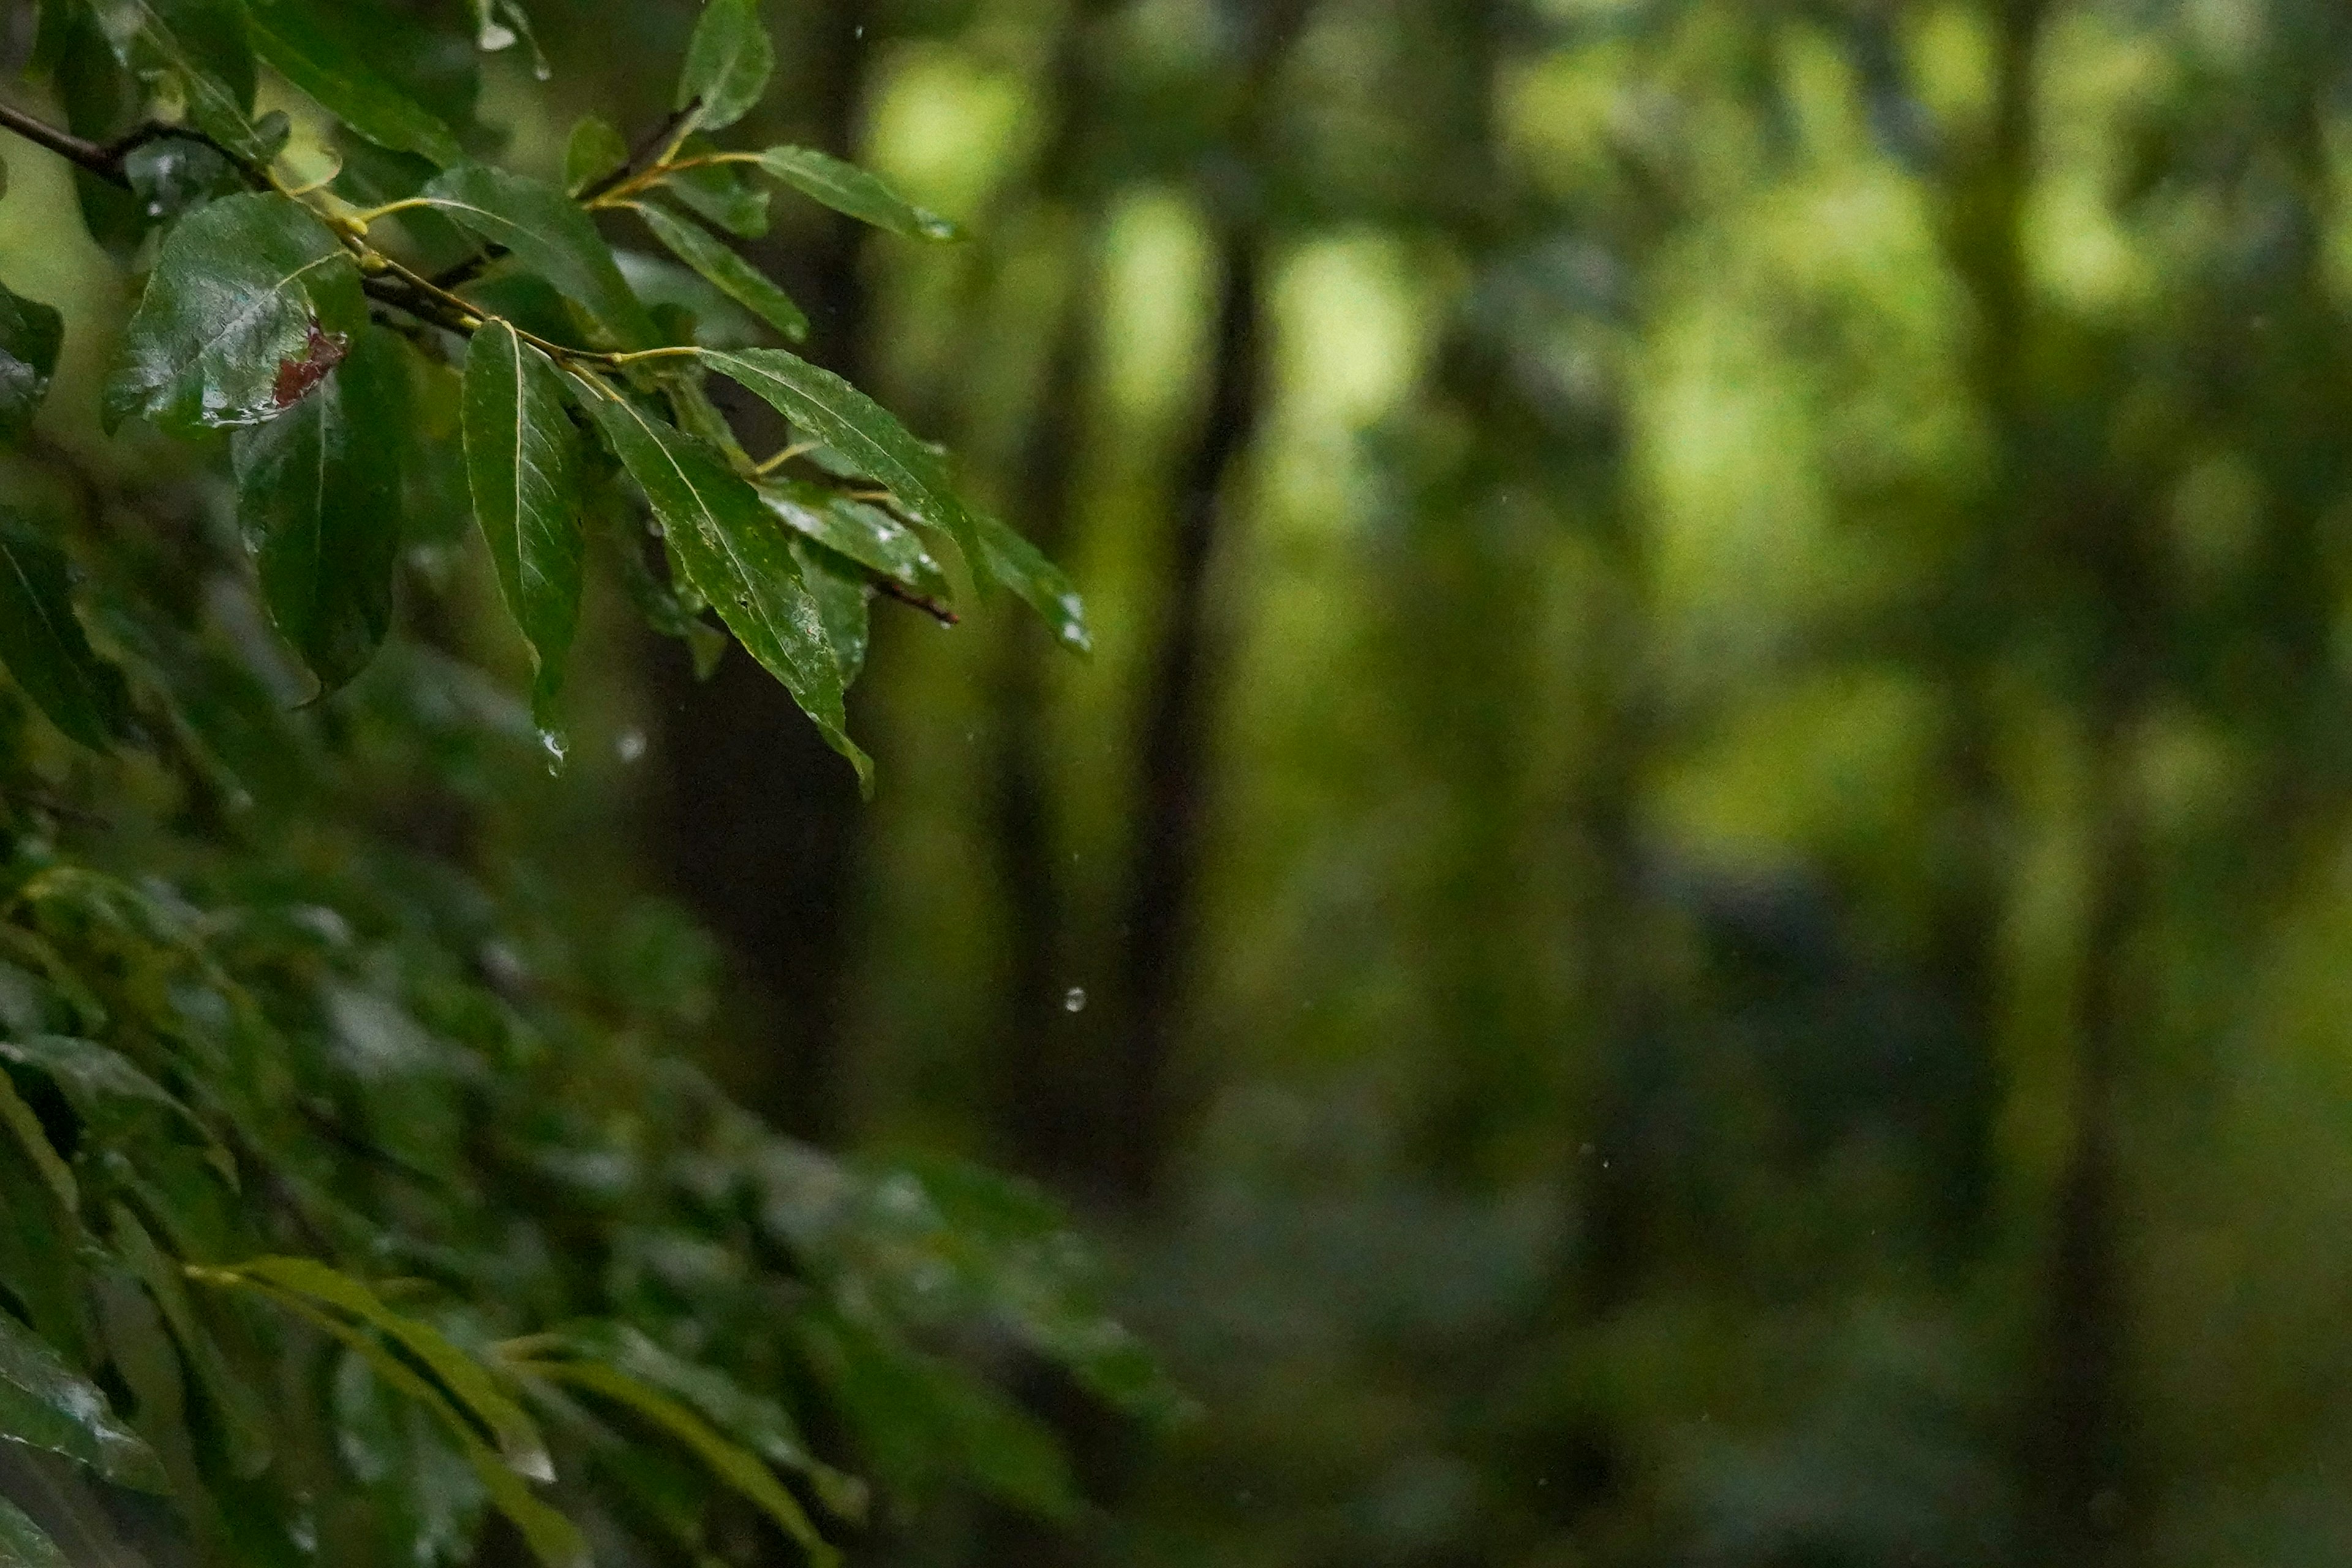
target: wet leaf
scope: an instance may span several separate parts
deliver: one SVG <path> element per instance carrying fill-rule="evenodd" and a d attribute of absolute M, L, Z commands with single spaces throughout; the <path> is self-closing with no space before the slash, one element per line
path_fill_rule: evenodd
<path fill-rule="evenodd" d="M 586 214 L 557 186 L 478 163 L 466 163 L 448 169 L 429 182 L 418 195 L 479 238 L 508 249 L 521 266 L 540 275 L 601 324 L 622 349 L 654 347 L 659 339 L 649 317 L 623 278 L 608 247 Z"/>
<path fill-rule="evenodd" d="M 773 65 L 772 47 L 755 0 L 708 0 L 691 37 L 673 106 L 680 110 L 695 104 L 694 123 L 703 130 L 715 130 L 732 124 L 755 105 L 764 91 Z"/>
<path fill-rule="evenodd" d="M 533 704 L 541 725 L 549 727 L 579 611 L 583 552 L 578 443 L 558 372 L 541 352 L 522 343 L 511 327 L 494 322 L 474 335 L 466 356 L 462 396 L 464 443 L 470 494 L 508 610 L 530 647 L 535 672 Z"/>
<path fill-rule="evenodd" d="M 648 203 L 636 207 L 648 227 L 667 248 L 729 297 L 756 314 L 793 342 L 806 337 L 808 319 L 783 290 L 732 249 L 697 225 Z"/>
<path fill-rule="evenodd" d="M 582 397 L 613 451 L 644 492 L 665 530 L 666 543 L 687 576 L 758 661 L 780 679 L 832 746 L 854 764 L 863 787 L 870 788 L 871 761 L 847 738 L 839 667 L 825 637 L 817 606 L 790 554 L 783 533 L 748 482 L 731 470 L 713 448 L 624 401 L 587 389 Z"/>
<path fill-rule="evenodd" d="M 776 145 L 758 154 L 758 166 L 771 176 L 830 208 L 877 227 L 908 237 L 930 241 L 950 241 L 961 238 L 961 230 L 948 219 L 907 201 L 879 177 L 854 164 L 811 148 Z"/>
<path fill-rule="evenodd" d="M 280 419 L 237 432 L 232 445 L 241 527 L 257 566 L 264 603 L 273 625 L 319 679 L 322 694 L 340 689 L 365 668 L 386 636 L 392 615 L 392 574 L 398 550 L 403 481 L 399 458 L 410 390 L 403 347 L 385 331 L 368 328 L 331 376 Z"/>
<path fill-rule="evenodd" d="M 19 440 L 28 430 L 49 385 L 62 342 L 63 321 L 58 310 L 0 287 L 0 441 Z"/>
<path fill-rule="evenodd" d="M 187 435 L 199 427 L 254 426 L 286 412 L 275 395 L 280 364 L 308 357 L 311 330 L 354 334 L 366 320 L 358 271 L 351 257 L 320 221 L 299 204 L 277 195 L 254 194 L 215 200 L 180 222 L 167 236 L 127 332 L 120 367 L 105 391 L 104 410 L 110 427 L 126 417 L 144 416 L 170 433 Z"/>
<path fill-rule="evenodd" d="M 106 750 L 121 727 L 127 706 L 127 689 L 121 673 L 94 652 L 71 606 L 66 557 L 16 515 L 0 510 L 0 658 L 17 685 L 63 732 L 92 749 Z"/>
<path fill-rule="evenodd" d="M 152 1448 L 112 1413 L 101 1390 L 71 1370 L 55 1350 L 5 1312 L 0 1312 L 0 1437 L 64 1456 L 87 1466 L 108 1479 L 141 1490 L 162 1492 L 170 1489 L 162 1464 Z"/>

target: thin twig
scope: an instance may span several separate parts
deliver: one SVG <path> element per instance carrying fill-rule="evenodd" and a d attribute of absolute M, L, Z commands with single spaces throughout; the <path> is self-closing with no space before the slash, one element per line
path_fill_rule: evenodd
<path fill-rule="evenodd" d="M 953 610 L 937 600 L 916 592 L 887 577 L 877 576 L 871 579 L 878 592 L 883 595 L 928 615 L 943 625 L 951 626 L 960 624 L 960 617 Z"/>

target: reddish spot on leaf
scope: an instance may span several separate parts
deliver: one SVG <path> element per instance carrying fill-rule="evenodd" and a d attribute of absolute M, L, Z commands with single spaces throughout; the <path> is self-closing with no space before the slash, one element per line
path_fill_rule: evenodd
<path fill-rule="evenodd" d="M 273 392 L 274 401 L 279 409 L 286 409 L 313 390 L 348 353 L 348 339 L 344 334 L 325 332 L 315 317 L 310 321 L 303 359 L 282 359 L 277 372 Z"/>

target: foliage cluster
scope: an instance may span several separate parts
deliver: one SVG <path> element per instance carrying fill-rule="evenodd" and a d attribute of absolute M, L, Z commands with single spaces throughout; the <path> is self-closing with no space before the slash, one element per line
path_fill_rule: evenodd
<path fill-rule="evenodd" d="M 634 148 L 595 118 L 573 131 L 562 186 L 478 162 L 472 55 L 397 9 L 298 0 L 42 0 L 31 58 L 68 126 L 1 107 L 7 127 L 72 163 L 91 234 L 146 276 L 103 399 L 104 416 L 184 439 L 221 481 L 168 489 L 98 478 L 34 424 L 64 336 L 58 310 L 0 290 L 0 431 L 34 482 L 0 521 L 0 1562 L 384 1563 L 747 1561 L 784 1538 L 818 1561 L 875 1506 L 953 1477 L 1050 1517 L 1077 1506 L 1055 1443 L 982 1374 L 1022 1355 L 1057 1361 L 1114 1407 L 1166 1415 L 1174 1401 L 1132 1338 L 1104 1314 L 1093 1264 L 1047 1203 L 972 1168 L 845 1163 L 774 1134 L 683 1062 L 712 1005 L 708 944 L 658 906 L 589 914 L 476 841 L 520 751 L 564 754 L 559 697 L 593 542 L 649 623 L 710 663 L 731 633 L 866 777 L 842 710 L 877 595 L 947 619 L 959 577 L 1008 585 L 1079 649 L 1087 637 L 1070 584 L 1025 542 L 958 498 L 943 456 L 840 378 L 749 333 L 803 334 L 794 304 L 714 232 L 760 233 L 773 183 L 885 229 L 926 239 L 953 232 L 866 173 L 804 147 L 729 152 L 713 141 L 761 97 L 772 62 L 754 0 L 711 0 L 693 35 L 669 119 Z M 403 547 L 458 537 L 473 520 L 535 671 L 528 710 L 425 641 L 388 640 Z M 713 373 L 779 414 L 791 438 L 754 462 L 705 384 Z M 471 46 L 536 50 L 517 0 L 476 0 Z M 635 219 L 680 265 L 615 250 L 598 223 Z M 255 110 L 265 68 L 309 122 Z"/>

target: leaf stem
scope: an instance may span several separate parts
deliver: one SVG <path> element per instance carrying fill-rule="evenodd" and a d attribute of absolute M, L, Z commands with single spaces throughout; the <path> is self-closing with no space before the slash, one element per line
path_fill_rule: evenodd
<path fill-rule="evenodd" d="M 803 456 L 815 449 L 815 443 L 802 442 L 790 445 L 753 466 L 752 472 L 754 476 L 764 476 L 787 462 Z"/>

